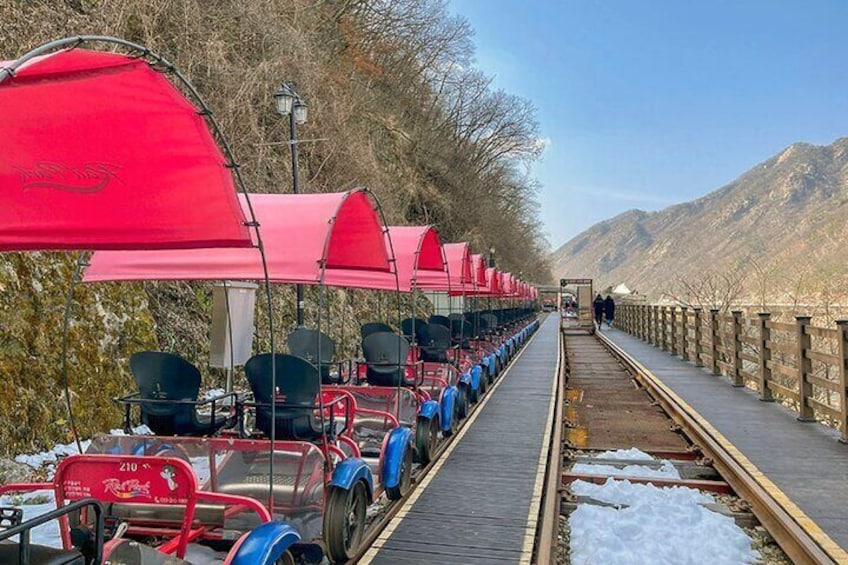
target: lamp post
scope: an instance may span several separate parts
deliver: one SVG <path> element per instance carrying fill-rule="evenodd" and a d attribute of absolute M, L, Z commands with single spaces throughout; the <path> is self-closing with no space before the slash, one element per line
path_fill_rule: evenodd
<path fill-rule="evenodd" d="M 492 268 L 495 267 L 495 248 L 490 246 L 489 253 L 488 266 Z"/>
<path fill-rule="evenodd" d="M 296 125 L 301 125 L 307 122 L 308 105 L 299 97 L 292 82 L 283 82 L 274 94 L 277 113 L 284 117 L 289 116 L 290 134 L 289 144 L 291 149 L 291 154 L 293 181 L 293 194 L 299 194 L 299 177 L 298 154 L 296 132 Z M 299 284 L 296 287 L 296 315 L 297 327 L 304 326 L 304 309 L 303 286 Z"/>

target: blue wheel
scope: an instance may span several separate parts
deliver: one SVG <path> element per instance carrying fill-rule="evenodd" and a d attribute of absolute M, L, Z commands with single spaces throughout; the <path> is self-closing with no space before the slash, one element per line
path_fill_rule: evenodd
<path fill-rule="evenodd" d="M 408 493 L 411 485 L 411 473 L 413 462 L 413 455 L 411 447 L 408 445 L 404 451 L 404 455 L 401 461 L 401 466 L 399 472 L 399 483 L 395 486 L 386 488 L 386 492 L 388 499 L 393 501 L 398 500 Z"/>

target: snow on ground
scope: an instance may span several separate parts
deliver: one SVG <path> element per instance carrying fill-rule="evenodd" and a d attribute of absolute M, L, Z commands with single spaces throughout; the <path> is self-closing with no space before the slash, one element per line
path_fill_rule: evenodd
<path fill-rule="evenodd" d="M 639 465 L 627 465 L 623 467 L 617 467 L 610 465 L 583 463 L 577 463 L 572 468 L 572 472 L 577 473 L 608 476 L 612 475 L 624 477 L 653 478 L 662 478 L 679 479 L 680 475 L 670 460 L 662 460 L 660 469 Z M 595 456 L 599 459 L 614 460 L 635 460 L 654 461 L 652 457 L 636 448 L 624 450 L 607 451 Z"/>
<path fill-rule="evenodd" d="M 659 564 L 692 565 L 731 565 L 756 562 L 761 555 L 751 548 L 751 540 L 732 518 L 705 509 L 702 504 L 715 502 L 712 497 L 695 489 L 677 486 L 661 488 L 648 484 L 634 484 L 627 480 L 608 479 L 602 486 L 578 480 L 571 484 L 573 494 L 617 506 L 613 507 L 579 503 L 569 519 L 571 564 L 576 565 L 648 565 Z M 602 459 L 650 460 L 650 456 L 630 449 L 598 455 Z M 657 470 L 633 464 L 627 467 L 633 476 L 645 477 Z M 608 467 L 621 476 L 623 470 L 609 466 L 592 466 L 595 472 L 604 473 L 599 468 Z"/>
<path fill-rule="evenodd" d="M 15 461 L 19 463 L 25 464 L 35 469 L 41 469 L 46 466 L 48 480 L 52 478 L 55 466 L 59 459 L 67 456 L 80 453 L 75 442 L 65 444 L 59 444 L 47 451 L 31 454 L 23 454 L 15 456 Z M 132 429 L 134 435 L 149 435 L 153 432 L 145 425 L 141 425 Z M 90 439 L 80 441 L 83 453 L 87 450 L 91 443 Z M 116 436 L 126 435 L 122 429 L 112 429 L 109 433 Z"/>

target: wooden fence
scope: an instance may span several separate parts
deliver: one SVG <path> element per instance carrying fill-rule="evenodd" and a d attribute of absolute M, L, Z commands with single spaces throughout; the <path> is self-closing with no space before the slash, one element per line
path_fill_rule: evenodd
<path fill-rule="evenodd" d="M 779 401 L 796 410 L 799 421 L 820 421 L 841 431 L 840 441 L 848 442 L 848 403 L 845 398 L 848 381 L 848 320 L 837 321 L 835 329 L 810 325 L 810 316 L 796 316 L 794 323 L 773 321 L 770 313 L 760 313 L 756 318 L 744 317 L 741 310 L 722 315 L 718 310 L 654 305 L 619 305 L 616 314 L 617 327 L 699 367 L 704 367 L 714 375 L 728 377 L 733 386 L 747 386 L 757 391 L 761 401 Z"/>

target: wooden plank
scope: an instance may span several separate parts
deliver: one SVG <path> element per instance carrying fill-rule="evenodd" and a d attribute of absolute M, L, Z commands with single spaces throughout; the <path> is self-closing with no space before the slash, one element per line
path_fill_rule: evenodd
<path fill-rule="evenodd" d="M 775 392 L 780 395 L 797 401 L 799 397 L 798 393 L 780 384 L 773 381 L 768 381 L 767 385 L 771 391 Z"/>
<path fill-rule="evenodd" d="M 839 393 L 840 384 L 836 382 L 828 380 L 817 376 L 812 375 L 808 375 L 808 380 L 814 385 L 818 387 L 826 389 L 834 392 Z"/>
<path fill-rule="evenodd" d="M 755 347 L 759 345 L 759 339 L 749 336 L 745 335 L 741 335 L 740 334 L 739 339 L 740 342 L 748 345 L 755 346 Z"/>
<path fill-rule="evenodd" d="M 768 349 L 774 352 L 779 352 L 787 354 L 792 355 L 796 354 L 797 350 L 797 345 L 790 343 L 780 343 L 769 340 L 766 341 Z"/>
<path fill-rule="evenodd" d="M 711 492 L 730 494 L 732 491 L 727 483 L 723 481 L 691 479 L 649 478 L 642 478 L 614 475 L 598 475 L 566 472 L 562 474 L 562 484 L 567 485 L 574 481 L 578 480 L 598 484 L 604 484 L 610 477 L 614 480 L 627 480 L 632 483 L 637 484 L 652 484 L 657 487 L 672 486 L 683 486 Z"/>
<path fill-rule="evenodd" d="M 799 376 L 797 368 L 787 366 L 773 360 L 769 360 L 767 363 L 768 368 L 777 373 L 790 378 L 797 379 Z"/>
<path fill-rule="evenodd" d="M 777 322 L 770 320 L 767 323 L 767 327 L 772 330 L 788 332 L 794 332 L 796 329 L 796 324 L 790 323 L 781 322 Z"/>
<path fill-rule="evenodd" d="M 759 363 L 759 357 L 755 355 L 750 354 L 746 352 L 742 352 L 739 357 L 744 361 L 748 361 L 757 364 Z"/>
<path fill-rule="evenodd" d="M 811 397 L 805 398 L 807 406 L 814 410 L 819 411 L 824 413 L 830 417 L 837 419 L 840 417 L 840 410 L 833 407 L 828 404 Z"/>
<path fill-rule="evenodd" d="M 814 326 L 807 326 L 806 331 L 809 335 L 822 338 L 834 339 L 838 338 L 838 330 L 830 328 L 826 328 Z"/>
<path fill-rule="evenodd" d="M 814 350 L 807 350 L 807 357 L 812 360 L 818 361 L 826 364 L 833 365 L 839 365 L 840 361 L 840 357 L 836 355 L 822 352 Z"/>
<path fill-rule="evenodd" d="M 758 381 L 759 377 L 759 376 L 751 372 L 743 370 L 739 371 L 743 379 L 750 380 Z"/>

